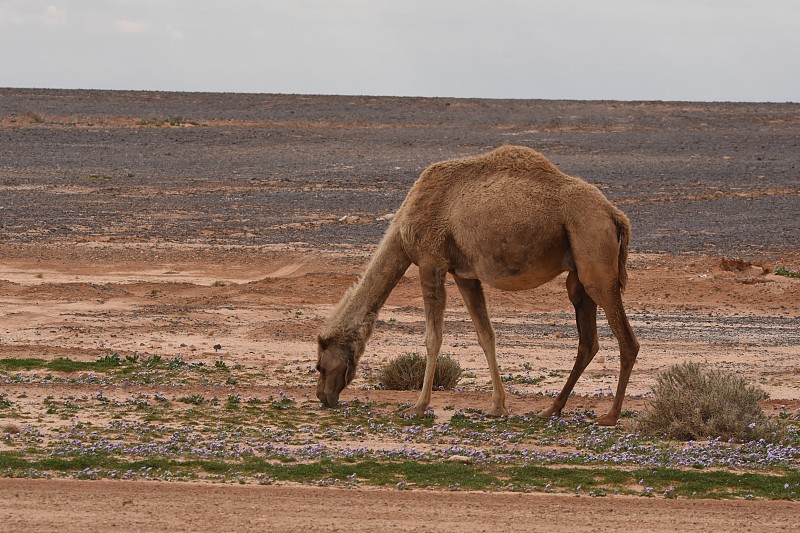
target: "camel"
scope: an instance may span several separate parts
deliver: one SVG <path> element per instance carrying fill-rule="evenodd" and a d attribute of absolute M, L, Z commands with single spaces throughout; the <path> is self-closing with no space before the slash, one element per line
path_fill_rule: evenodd
<path fill-rule="evenodd" d="M 564 386 L 550 407 L 538 414 L 544 417 L 560 415 L 576 382 L 599 349 L 596 321 L 598 304 L 604 311 L 620 349 L 620 371 L 616 394 L 609 412 L 595 421 L 600 425 L 615 425 L 621 413 L 624 395 L 640 346 L 626 316 L 621 296 L 627 280 L 626 263 L 631 230 L 628 218 L 595 187 L 581 179 L 564 174 L 540 153 L 526 147 L 504 145 L 486 154 L 436 163 L 427 168 L 413 185 L 394 217 L 359 281 L 348 290 L 318 333 L 317 396 L 324 406 L 335 406 L 343 389 L 352 382 L 379 313 L 389 295 L 411 264 L 418 265 L 424 303 L 427 360 L 422 389 L 410 413 L 423 416 L 430 403 L 436 362 L 441 347 L 445 304 L 445 278 L 448 273 L 452 276 L 471 317 L 490 370 L 493 389 L 490 416 L 507 416 L 506 394 L 496 360 L 495 335 L 488 314 L 482 284 L 509 291 L 536 288 L 566 271 L 567 294 L 575 310 L 579 337 L 577 358 Z"/>

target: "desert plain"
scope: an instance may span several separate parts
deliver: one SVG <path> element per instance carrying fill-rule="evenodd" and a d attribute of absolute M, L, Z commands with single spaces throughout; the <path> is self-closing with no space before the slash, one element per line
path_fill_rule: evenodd
<path fill-rule="evenodd" d="M 180 398 L 220 399 L 205 408 L 223 411 L 226 403 L 289 398 L 314 413 L 315 333 L 343 293 L 356 279 L 411 185 L 428 164 L 516 143 L 540 150 L 563 171 L 591 182 L 627 214 L 634 225 L 625 306 L 642 346 L 628 390 L 623 428 L 646 406 L 658 373 L 684 360 L 738 373 L 770 394 L 763 410 L 795 416 L 800 404 L 800 279 L 775 273 L 800 271 L 800 104 L 602 102 L 0 89 L 0 359 L 68 360 L 91 363 L 107 356 L 131 366 L 157 360 L 199 370 L 191 379 L 148 382 L 32 368 L 0 371 L 0 393 L 8 406 L 0 411 L 1 451 L 20 451 L 22 437 L 37 434 L 46 448 L 66 426 L 110 427 L 115 418 L 101 409 L 62 410 L 57 406 L 110 397 L 118 407 L 135 398 L 152 404 L 157 397 L 186 408 Z M 750 530 L 791 530 L 800 509 L 797 502 L 650 498 L 628 495 L 576 499 L 573 493 L 450 490 L 423 487 L 319 486 L 286 482 L 229 484 L 210 475 L 170 482 L 136 479 L 59 479 L 43 474 L 39 480 L 16 475 L 0 478 L 0 531 L 19 531 L 368 529 L 549 530 L 555 524 L 573 530 L 674 530 L 681 515 L 681 530 L 709 530 L 746 525 Z M 486 290 L 497 337 L 499 362 L 515 416 L 543 408 L 564 383 L 578 348 L 573 314 L 561 277 L 538 289 L 516 293 Z M 397 354 L 424 351 L 422 299 L 415 267 L 410 268 L 385 305 L 355 381 L 341 400 L 386 406 L 414 401 L 415 392 L 381 390 L 378 370 Z M 451 281 L 443 350 L 466 371 L 456 391 L 434 391 L 435 424 L 447 423 L 455 413 L 478 413 L 492 404 L 488 370 L 467 313 Z M 602 316 L 598 317 L 601 351 L 578 383 L 566 409 L 573 413 L 605 413 L 620 369 L 617 345 Z M 405 442 L 373 442 L 356 434 L 335 447 L 400 448 Z"/>

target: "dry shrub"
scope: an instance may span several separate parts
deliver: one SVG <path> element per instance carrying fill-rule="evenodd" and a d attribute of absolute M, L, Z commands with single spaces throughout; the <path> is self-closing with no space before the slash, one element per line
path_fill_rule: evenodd
<path fill-rule="evenodd" d="M 657 383 L 653 390 L 654 396 L 649 409 L 639 419 L 639 431 L 645 434 L 683 440 L 690 440 L 711 437 L 718 437 L 743 441 L 764 438 L 770 441 L 777 437 L 775 426 L 769 422 L 758 402 L 769 397 L 763 389 L 748 384 L 745 379 L 731 372 L 715 370 L 703 371 L 699 364 L 689 362 L 675 365 L 657 376 Z"/>
<path fill-rule="evenodd" d="M 751 268 L 753 265 L 750 263 L 741 259 L 735 258 L 727 258 L 723 257 L 721 260 L 721 269 L 725 271 L 736 272 L 743 272 Z"/>
<path fill-rule="evenodd" d="M 28 110 L 25 114 L 25 116 L 29 118 L 32 122 L 37 123 L 37 124 L 44 123 L 44 119 L 41 115 L 37 113 L 32 110 Z"/>
<path fill-rule="evenodd" d="M 388 390 L 418 390 L 422 388 L 426 363 L 426 358 L 415 352 L 413 353 L 405 353 L 389 361 L 380 371 L 378 377 L 379 382 Z M 446 355 L 440 355 L 437 359 L 433 385 L 437 389 L 453 389 L 461 378 L 462 370 L 457 361 Z"/>
<path fill-rule="evenodd" d="M 759 263 L 753 263 L 737 258 L 727 258 L 723 257 L 720 262 L 720 266 L 723 271 L 736 272 L 740 272 L 745 273 L 754 269 L 761 269 L 761 274 L 768 274 L 773 270 L 770 266 Z"/>

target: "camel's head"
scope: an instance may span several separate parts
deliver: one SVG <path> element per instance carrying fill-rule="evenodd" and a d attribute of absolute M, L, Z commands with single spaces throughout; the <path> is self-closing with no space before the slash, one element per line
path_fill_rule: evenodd
<path fill-rule="evenodd" d="M 336 405 L 341 391 L 354 380 L 358 359 L 360 355 L 357 343 L 346 342 L 341 339 L 331 339 L 318 336 L 318 356 L 316 368 L 319 373 L 316 395 L 325 407 L 332 407 Z"/>

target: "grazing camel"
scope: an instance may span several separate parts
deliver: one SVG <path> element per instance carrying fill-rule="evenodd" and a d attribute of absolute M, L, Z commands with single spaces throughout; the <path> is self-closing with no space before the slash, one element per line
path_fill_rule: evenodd
<path fill-rule="evenodd" d="M 540 416 L 560 416 L 574 385 L 599 348 L 596 324 L 597 305 L 603 308 L 620 348 L 620 371 L 617 391 L 610 411 L 596 422 L 602 425 L 615 425 L 620 415 L 625 391 L 640 346 L 625 314 L 621 297 L 627 278 L 626 263 L 631 226 L 626 216 L 608 201 L 596 187 L 561 172 L 541 154 L 527 147 L 504 146 L 479 156 L 436 163 L 425 170 L 408 193 L 360 280 L 346 293 L 318 334 L 317 396 L 324 406 L 336 406 L 341 391 L 352 381 L 382 305 L 412 263 L 418 265 L 425 308 L 427 361 L 422 390 L 412 411 L 422 416 L 430 402 L 436 361 L 442 342 L 446 274 L 451 273 L 474 323 L 479 343 L 487 358 L 493 386 L 491 415 L 507 416 L 506 395 L 496 361 L 494 332 L 487 311 L 481 283 L 512 292 L 537 287 L 567 271 L 566 290 L 575 309 L 579 341 L 577 359 L 563 388 L 550 407 L 541 412 Z"/>

